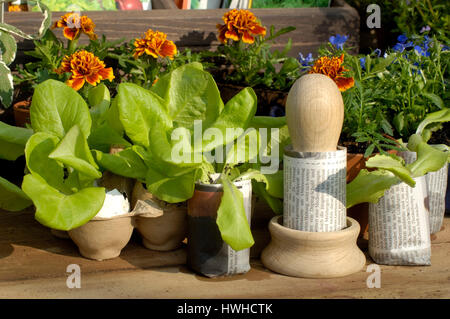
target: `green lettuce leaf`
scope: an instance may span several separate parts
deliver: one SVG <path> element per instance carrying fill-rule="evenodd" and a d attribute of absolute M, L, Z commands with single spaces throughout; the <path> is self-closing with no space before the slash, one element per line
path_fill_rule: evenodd
<path fill-rule="evenodd" d="M 11 211 L 20 211 L 32 205 L 31 201 L 28 197 L 20 188 L 1 177 L 0 178 L 0 209 Z"/>
<path fill-rule="evenodd" d="M 32 126 L 35 132 L 44 132 L 51 133 L 62 139 L 66 134 L 74 125 L 78 125 L 81 131 L 86 138 L 90 135 L 92 121 L 88 107 L 83 98 L 74 90 L 64 83 L 54 80 L 48 80 L 36 86 L 32 99 L 30 111 L 30 115 Z"/>
<path fill-rule="evenodd" d="M 396 156 L 382 155 L 377 155 L 370 158 L 366 161 L 366 166 L 370 168 L 381 168 L 389 171 L 393 173 L 399 178 L 413 188 L 415 186 L 415 182 L 411 175 L 412 173 L 404 164 L 404 160 Z"/>
<path fill-rule="evenodd" d="M 140 179 L 145 179 L 143 178 L 147 173 L 148 169 L 144 162 L 136 152 L 131 148 L 129 148 L 113 155 L 100 152 L 101 151 L 94 151 L 95 157 L 100 166 L 109 171 L 117 175 L 131 178 Z"/>
<path fill-rule="evenodd" d="M 33 133 L 33 131 L 29 129 L 13 126 L 8 125 L 0 121 L 0 159 L 4 159 L 14 161 L 20 156 L 24 155 L 24 151 L 26 143 Z"/>
<path fill-rule="evenodd" d="M 43 225 L 54 229 L 66 231 L 76 228 L 83 225 L 93 218 L 102 208 L 106 193 L 104 188 L 95 187 L 83 189 L 76 193 L 69 195 L 62 194 L 61 192 L 47 184 L 42 178 L 30 174 L 25 176 L 22 186 L 23 191 L 32 199 L 36 209 L 35 219 Z"/>
<path fill-rule="evenodd" d="M 365 202 L 376 203 L 385 193 L 390 187 L 402 181 L 391 172 L 386 170 L 381 169 L 370 172 L 365 169 L 363 169 L 351 183 L 347 184 L 346 193 L 346 207 L 349 208 L 357 204 Z"/>
<path fill-rule="evenodd" d="M 53 152 L 49 156 L 49 158 L 54 159 L 68 166 L 73 168 L 87 177 L 94 179 L 100 178 L 102 176 L 98 168 L 99 168 L 92 155 L 84 135 L 79 127 L 75 124 L 64 137 Z"/>
<path fill-rule="evenodd" d="M 222 176 L 223 195 L 217 214 L 217 224 L 223 240 L 235 250 L 237 251 L 245 249 L 253 246 L 254 241 L 248 221 L 246 217 L 242 193 L 238 189 L 226 176 Z"/>

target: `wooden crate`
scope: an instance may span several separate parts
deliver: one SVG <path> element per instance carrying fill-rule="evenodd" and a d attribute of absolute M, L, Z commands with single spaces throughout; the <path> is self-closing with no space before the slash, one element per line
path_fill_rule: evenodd
<path fill-rule="evenodd" d="M 189 10 L 168 9 L 164 10 L 138 11 L 115 11 L 89 12 L 85 13 L 96 23 L 96 34 L 105 34 L 108 40 L 124 39 L 128 41 L 143 34 L 149 28 L 167 33 L 169 39 L 174 41 L 180 50 L 187 47 L 197 50 L 214 50 L 218 45 L 216 24 L 222 23 L 222 17 L 227 9 L 201 10 Z M 320 45 L 327 42 L 329 37 L 336 34 L 349 35 L 348 45 L 356 52 L 359 44 L 359 16 L 356 10 L 343 1 L 334 1 L 334 6 L 329 8 L 258 9 L 250 10 L 261 20 L 262 24 L 268 28 L 272 25 L 277 29 L 293 25 L 297 30 L 279 37 L 274 48 L 281 50 L 291 37 L 293 44 L 290 56 L 297 57 L 300 51 L 304 55 L 310 52 L 316 52 Z M 41 14 L 36 12 L 6 12 L 5 17 L 5 22 L 13 25 L 28 33 L 36 32 L 40 24 Z M 24 58 L 23 51 L 32 49 L 32 42 L 19 40 L 18 63 Z M 57 21 L 64 12 L 53 12 L 53 21 Z M 63 39 L 62 30 L 55 30 L 57 36 Z M 86 43 L 88 38 L 82 35 L 80 43 Z"/>

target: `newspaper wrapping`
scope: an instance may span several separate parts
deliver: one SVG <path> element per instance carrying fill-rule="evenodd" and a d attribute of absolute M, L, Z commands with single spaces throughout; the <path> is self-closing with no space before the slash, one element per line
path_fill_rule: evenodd
<path fill-rule="evenodd" d="M 222 240 L 216 221 L 217 216 L 192 216 L 191 212 L 188 212 L 188 265 L 197 272 L 209 277 L 224 276 L 245 273 L 250 270 L 250 248 L 236 251 Z M 251 224 L 252 204 L 252 187 L 251 180 L 244 180 L 246 181 L 234 182 L 235 186 L 239 189 L 243 196 L 244 207 L 248 223 Z M 222 192 L 221 184 L 202 184 L 196 185 L 196 189 L 200 189 L 204 191 Z"/>
<path fill-rule="evenodd" d="M 447 184 L 448 174 L 448 162 L 447 164 L 438 171 L 426 174 L 426 182 L 427 186 L 429 203 L 430 221 L 430 233 L 433 234 L 439 232 L 442 226 L 445 213 L 445 200 Z"/>
<path fill-rule="evenodd" d="M 335 152 L 294 152 L 291 145 L 285 148 L 284 163 L 284 207 L 283 222 L 284 226 L 292 229 L 311 232 L 326 232 L 339 231 L 346 227 L 346 148 L 340 147 Z"/>
<path fill-rule="evenodd" d="M 431 265 L 431 249 L 428 206 L 426 201 L 427 195 L 427 189 L 425 176 L 415 178 L 416 183 L 416 187 L 411 187 L 404 183 L 400 183 L 391 187 L 379 201 L 375 204 L 369 203 L 369 254 L 377 264 L 395 265 Z M 400 152 L 398 155 L 404 158 L 406 163 L 412 163 L 415 159 L 416 153 L 412 152 Z"/>

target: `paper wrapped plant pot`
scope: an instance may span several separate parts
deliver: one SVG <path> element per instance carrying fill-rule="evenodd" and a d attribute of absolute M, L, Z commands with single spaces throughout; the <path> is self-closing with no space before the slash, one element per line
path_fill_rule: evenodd
<path fill-rule="evenodd" d="M 430 233 L 434 234 L 440 231 L 442 227 L 445 213 L 445 203 L 446 191 L 448 180 L 448 168 L 449 167 L 448 163 L 437 172 L 431 172 L 425 175 L 427 187 L 429 200 L 430 222 Z"/>
<path fill-rule="evenodd" d="M 276 216 L 271 221 L 269 225 L 269 229 L 272 239 L 270 243 L 263 251 L 261 256 L 261 260 L 265 267 L 278 273 L 294 277 L 313 278 L 333 278 L 346 276 L 359 271 L 364 267 L 366 260 L 365 256 L 356 244 L 360 229 L 359 224 L 353 219 L 347 217 L 347 227 L 341 230 L 332 232 L 307 232 L 292 229 L 282 226 L 282 216 Z"/>
<path fill-rule="evenodd" d="M 126 246 L 130 239 L 133 231 L 132 214 L 127 214 L 109 218 L 102 218 L 96 217 L 84 225 L 69 231 L 68 234 L 78 247 L 81 255 L 89 259 L 100 260 L 111 259 L 119 256 L 122 249 Z"/>
<path fill-rule="evenodd" d="M 135 225 L 142 238 L 144 247 L 152 250 L 163 251 L 168 251 L 176 249 L 182 245 L 182 241 L 186 238 L 187 230 L 187 208 L 186 203 L 176 204 L 168 204 L 156 198 L 144 188 L 141 182 L 136 182 L 133 190 L 132 201 L 133 212 L 135 216 Z"/>
<path fill-rule="evenodd" d="M 416 183 L 415 187 L 411 187 L 404 183 L 400 183 L 391 187 L 378 202 L 369 204 L 369 254 L 376 263 L 390 265 L 431 265 L 431 248 L 429 218 L 429 200 L 425 175 L 414 179 Z M 410 163 L 414 161 L 416 157 L 416 153 L 412 152 L 400 152 L 399 155 L 404 158 L 406 163 Z"/>
<path fill-rule="evenodd" d="M 207 184 L 197 183 L 193 197 L 188 202 L 188 247 L 187 262 L 189 267 L 196 272 L 208 277 L 227 276 L 236 274 L 247 273 L 250 269 L 250 248 L 237 251 L 233 250 L 222 238 L 217 223 L 217 211 L 220 204 L 223 193 L 222 184 Z M 239 182 L 234 182 L 235 186 L 243 193 L 244 207 L 248 223 L 250 224 L 251 220 L 252 192 L 251 180 L 247 180 Z"/>

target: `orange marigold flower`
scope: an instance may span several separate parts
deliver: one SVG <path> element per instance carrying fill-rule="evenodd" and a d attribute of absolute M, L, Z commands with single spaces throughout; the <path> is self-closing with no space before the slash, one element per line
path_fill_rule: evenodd
<path fill-rule="evenodd" d="M 266 29 L 262 27 L 260 23 L 257 19 L 252 12 L 244 9 L 234 9 L 224 14 L 223 18 L 222 18 L 225 23 L 225 25 L 217 24 L 217 28 L 219 33 L 218 38 L 222 43 L 226 43 L 228 38 L 232 40 L 237 41 L 241 40 L 246 43 L 254 43 L 254 36 L 266 36 Z"/>
<path fill-rule="evenodd" d="M 155 58 L 162 57 L 168 57 L 172 60 L 177 51 L 176 45 L 171 41 L 167 40 L 167 34 L 149 29 L 142 38 L 136 39 L 134 43 L 135 48 L 133 56 L 137 58 L 144 54 L 144 53 L 151 56 Z"/>
<path fill-rule="evenodd" d="M 82 88 L 86 81 L 95 87 L 101 80 L 107 80 L 111 81 L 115 78 L 113 72 L 112 68 L 106 68 L 105 63 L 98 58 L 94 54 L 84 50 L 76 52 L 70 56 L 65 56 L 59 69 L 55 70 L 57 74 L 68 73 L 72 73 L 67 83 L 67 84 L 77 91 Z"/>
<path fill-rule="evenodd" d="M 345 69 L 343 65 L 344 59 L 344 53 L 339 57 L 334 57 L 330 58 L 326 56 L 317 59 L 311 69 L 308 73 L 317 73 L 326 75 L 332 79 L 337 85 L 340 91 L 345 91 L 350 88 L 354 86 L 354 79 L 351 77 L 344 77 L 344 72 L 348 71 L 348 69 Z"/>
<path fill-rule="evenodd" d="M 93 40 L 97 39 L 97 36 L 94 31 L 95 25 L 91 19 L 86 16 L 81 16 L 77 13 L 68 13 L 63 16 L 56 22 L 52 26 L 52 28 L 64 28 L 63 33 L 66 38 L 70 40 L 78 39 L 82 32 L 89 36 L 90 39 Z"/>

